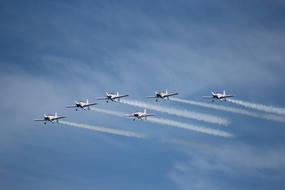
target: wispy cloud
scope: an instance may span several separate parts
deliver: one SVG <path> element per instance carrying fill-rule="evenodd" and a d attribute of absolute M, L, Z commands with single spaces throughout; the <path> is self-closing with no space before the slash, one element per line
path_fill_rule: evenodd
<path fill-rule="evenodd" d="M 201 151 L 193 153 L 185 148 L 185 152 L 187 152 L 188 158 L 183 161 L 179 161 L 174 164 L 172 172 L 170 174 L 170 178 L 178 184 L 182 189 L 186 189 L 190 187 L 194 187 L 197 189 L 219 189 L 229 187 L 232 189 L 239 189 L 239 185 L 238 182 L 240 177 L 245 178 L 249 178 L 253 180 L 262 180 L 266 175 L 268 179 L 274 177 L 271 175 L 267 176 L 266 171 L 271 172 L 278 171 L 285 168 L 285 163 L 282 157 L 284 156 L 285 152 L 278 148 L 267 150 L 257 149 L 248 145 L 238 144 L 220 145 L 210 151 Z M 202 178 L 195 175 L 198 171 L 203 178 Z M 283 178 L 274 178 L 279 182 Z M 236 184 L 233 187 L 232 184 Z M 221 181 L 220 179 L 225 179 Z"/>

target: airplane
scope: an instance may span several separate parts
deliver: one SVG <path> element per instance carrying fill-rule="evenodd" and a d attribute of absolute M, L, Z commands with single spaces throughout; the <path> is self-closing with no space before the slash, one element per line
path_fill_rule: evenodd
<path fill-rule="evenodd" d="M 119 95 L 119 92 L 115 93 L 111 93 L 105 92 L 106 93 L 106 97 L 101 97 L 96 99 L 99 100 L 106 100 L 107 104 L 109 100 L 115 102 L 120 101 L 120 98 L 126 97 L 130 95 Z"/>
<path fill-rule="evenodd" d="M 147 96 L 147 98 L 156 98 L 156 102 L 157 102 L 159 98 L 164 99 L 165 101 L 165 99 L 169 100 L 169 97 L 172 96 L 178 95 L 178 93 L 168 93 L 168 92 L 166 89 L 165 91 L 155 92 L 155 95 L 153 96 Z"/>
<path fill-rule="evenodd" d="M 89 103 L 88 99 L 86 99 L 86 102 L 82 101 L 75 101 L 75 104 L 74 105 L 66 106 L 66 108 L 76 108 L 76 110 L 77 112 L 79 107 L 80 108 L 84 110 L 87 110 L 84 108 L 88 108 L 86 109 L 90 110 L 90 106 L 97 105 L 97 103 Z"/>
<path fill-rule="evenodd" d="M 133 121 L 135 121 L 135 119 L 140 119 L 140 120 L 144 119 L 147 120 L 147 117 L 151 116 L 155 116 L 152 114 L 148 114 L 145 108 L 144 111 L 145 112 L 137 112 L 139 111 L 130 114 L 127 116 L 133 118 Z"/>
<path fill-rule="evenodd" d="M 58 116 L 56 112 L 54 115 L 50 114 L 47 114 L 49 115 L 44 114 L 44 118 L 42 119 L 36 119 L 33 121 L 44 121 L 44 125 L 45 124 L 48 122 L 46 121 L 51 122 L 57 121 L 56 122 L 58 123 L 59 120 L 67 117 L 63 116 Z"/>
<path fill-rule="evenodd" d="M 224 89 L 223 93 L 219 93 L 211 92 L 213 94 L 210 96 L 203 96 L 203 98 L 213 98 L 212 102 L 213 101 L 215 100 L 213 99 L 222 100 L 220 101 L 225 100 L 225 102 L 227 98 L 234 97 L 234 95 L 226 94 L 225 90 Z"/>

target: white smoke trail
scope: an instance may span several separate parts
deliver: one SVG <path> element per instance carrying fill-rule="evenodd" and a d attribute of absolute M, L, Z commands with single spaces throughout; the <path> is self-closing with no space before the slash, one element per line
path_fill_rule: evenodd
<path fill-rule="evenodd" d="M 268 113 L 272 113 L 276 114 L 283 115 L 285 116 L 285 108 L 276 107 L 272 106 L 263 105 L 263 104 L 252 103 L 240 100 L 232 99 L 226 99 L 230 102 L 243 106 L 247 108 L 254 109 L 260 111 L 266 112 Z"/>
<path fill-rule="evenodd" d="M 91 110 L 107 114 L 120 117 L 124 117 L 128 114 L 126 114 L 122 112 L 111 110 L 104 109 L 102 108 L 93 107 L 89 109 Z"/>
<path fill-rule="evenodd" d="M 187 124 L 187 123 L 178 122 L 173 120 L 170 120 L 162 118 L 152 117 L 148 117 L 147 120 L 142 120 L 145 121 L 150 122 L 158 124 L 170 126 L 178 128 L 181 128 L 210 135 L 219 136 L 227 138 L 232 137 L 232 134 L 219 130 L 215 129 L 211 129 L 209 128 L 196 126 Z M 107 114 L 120 117 L 123 117 L 127 115 L 121 112 L 109 110 L 98 108 L 91 108 L 91 110 Z"/>
<path fill-rule="evenodd" d="M 74 127 L 87 129 L 92 130 L 97 132 L 106 133 L 114 135 L 129 137 L 138 138 L 145 138 L 145 135 L 139 133 L 131 132 L 133 131 L 121 130 L 115 129 L 103 127 L 95 126 L 84 124 L 71 122 L 65 121 L 59 121 L 59 123 L 70 126 Z"/>
<path fill-rule="evenodd" d="M 174 127 L 181 128 L 198 132 L 210 135 L 218 136 L 228 138 L 232 137 L 233 135 L 231 134 L 220 130 L 207 128 L 205 127 L 196 126 L 187 124 L 188 123 L 184 123 L 172 120 L 160 118 L 152 117 L 153 118 L 148 118 L 147 121 L 154 123 L 171 126 Z"/>
<path fill-rule="evenodd" d="M 176 98 L 171 98 L 172 102 L 173 101 L 187 104 L 209 108 L 222 111 L 234 113 L 242 115 L 249 116 L 262 119 L 271 120 L 279 122 L 285 122 L 285 118 L 284 117 L 270 114 L 259 113 L 253 112 L 246 110 L 236 108 L 228 107 L 221 105 L 216 105 L 203 102 L 187 100 Z"/>
<path fill-rule="evenodd" d="M 124 100 L 119 101 L 122 103 L 138 107 L 142 108 L 146 108 L 148 109 L 157 111 L 169 114 L 187 118 L 215 124 L 226 126 L 230 123 L 229 122 L 227 119 L 211 115 L 207 114 L 198 113 L 196 112 L 192 112 L 185 110 L 181 110 L 173 108 L 165 107 L 147 103 L 139 101 L 129 100 L 124 99 Z"/>

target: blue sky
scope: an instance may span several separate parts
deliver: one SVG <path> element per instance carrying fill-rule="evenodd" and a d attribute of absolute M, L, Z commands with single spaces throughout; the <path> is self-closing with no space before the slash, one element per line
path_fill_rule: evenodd
<path fill-rule="evenodd" d="M 284 32 L 285 4 L 282 0 L 242 1 L 208 1 L 204 0 L 154 1 L 63 1 L 33 1 L 5 0 L 0 2 L 0 19 L 1 23 L 0 38 L 0 87 L 1 120 L 0 135 L 0 189 L 177 189 L 284 189 L 285 165 L 284 137 L 285 132 L 284 123 L 270 121 L 176 103 L 171 101 L 157 103 L 163 105 L 227 118 L 231 123 L 228 128 L 155 112 L 161 117 L 222 130 L 232 133 L 235 137 L 231 139 L 222 138 L 145 122 L 133 122 L 127 119 L 114 117 L 94 112 L 75 112 L 64 107 L 77 99 L 89 99 L 93 101 L 107 90 L 130 94 L 133 99 L 145 100 L 144 97 L 159 89 L 166 89 L 179 92 L 180 98 L 202 101 L 200 96 L 207 95 L 212 90 L 226 90 L 237 95 L 239 99 L 281 107 L 285 107 L 284 92 L 285 54 Z M 150 139 L 145 140 L 102 134 L 87 130 L 58 125 L 44 126 L 33 121 L 44 113 L 52 113 L 56 111 L 69 117 L 65 120 L 133 131 L 148 134 Z M 99 107 L 129 112 L 137 111 L 137 108 L 119 104 L 107 104 L 100 102 Z M 225 106 L 238 107 L 227 102 L 221 102 Z"/>

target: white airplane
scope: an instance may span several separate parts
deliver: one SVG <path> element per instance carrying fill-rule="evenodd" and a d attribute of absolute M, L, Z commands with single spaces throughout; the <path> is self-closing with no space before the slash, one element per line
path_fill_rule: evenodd
<path fill-rule="evenodd" d="M 156 98 L 156 100 L 157 102 L 159 98 L 164 99 L 165 101 L 165 99 L 169 100 L 169 97 L 172 96 L 178 95 L 178 93 L 168 93 L 168 92 L 166 89 L 165 91 L 155 92 L 155 95 L 153 96 L 147 96 L 147 98 Z"/>
<path fill-rule="evenodd" d="M 84 110 L 86 110 L 86 107 L 89 111 L 90 110 L 90 106 L 97 105 L 97 103 L 89 103 L 88 99 L 86 99 L 86 102 L 82 101 L 75 101 L 75 104 L 74 105 L 66 106 L 66 108 L 76 108 L 76 110 L 77 112 L 79 107 L 80 108 Z"/>
<path fill-rule="evenodd" d="M 234 97 L 233 95 L 227 94 L 226 93 L 224 89 L 223 93 L 219 93 L 211 92 L 213 94 L 210 96 L 203 96 L 203 98 L 213 98 L 212 102 L 213 101 L 215 100 L 213 99 L 221 100 L 225 100 L 225 102 L 227 98 Z"/>
<path fill-rule="evenodd" d="M 144 111 L 145 112 L 135 112 L 131 114 L 130 114 L 127 116 L 133 118 L 134 122 L 136 118 L 137 119 L 141 119 L 139 120 L 145 119 L 146 121 L 147 117 L 151 116 L 155 116 L 152 114 L 148 114 L 145 108 Z"/>
<path fill-rule="evenodd" d="M 56 112 L 55 115 L 49 114 L 48 115 L 44 114 L 44 118 L 42 119 L 36 119 L 33 121 L 44 121 L 44 125 L 45 124 L 48 122 L 52 122 L 56 121 L 57 123 L 60 119 L 67 118 L 64 116 L 58 116 Z"/>
<path fill-rule="evenodd" d="M 106 93 L 106 97 L 101 97 L 96 99 L 99 100 L 106 100 L 107 104 L 109 100 L 112 101 L 116 102 L 121 100 L 119 99 L 125 97 L 130 96 L 128 95 L 120 95 L 119 92 L 115 93 L 111 93 L 105 92 Z"/>

